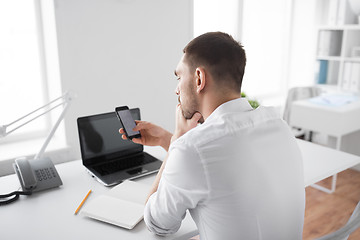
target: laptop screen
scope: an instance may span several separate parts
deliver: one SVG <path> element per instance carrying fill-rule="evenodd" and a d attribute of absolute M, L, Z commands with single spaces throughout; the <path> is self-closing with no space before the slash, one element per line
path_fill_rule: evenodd
<path fill-rule="evenodd" d="M 101 163 L 128 155 L 138 153 L 143 151 L 143 146 L 121 138 L 119 131 L 122 126 L 114 111 L 109 113 L 106 113 L 78 118 L 77 122 L 80 142 L 81 153 L 84 165 L 91 165 Z M 133 109 L 129 109 L 134 119 L 140 120 L 140 110 L 137 108 Z"/>

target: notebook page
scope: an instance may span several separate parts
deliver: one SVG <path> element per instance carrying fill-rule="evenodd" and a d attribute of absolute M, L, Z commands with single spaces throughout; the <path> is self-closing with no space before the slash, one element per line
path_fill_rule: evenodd
<path fill-rule="evenodd" d="M 81 214 L 94 219 L 115 225 L 129 229 L 132 229 L 136 224 L 140 222 L 143 218 L 144 205 L 139 205 L 139 204 L 112 197 L 110 196 L 102 195 L 91 201 L 81 212 Z"/>
<path fill-rule="evenodd" d="M 144 184 L 127 180 L 122 183 L 112 188 L 106 195 L 121 199 L 125 201 L 129 201 L 129 202 L 141 204 L 143 207 L 145 204 L 145 202 L 151 187 L 151 186 Z"/>

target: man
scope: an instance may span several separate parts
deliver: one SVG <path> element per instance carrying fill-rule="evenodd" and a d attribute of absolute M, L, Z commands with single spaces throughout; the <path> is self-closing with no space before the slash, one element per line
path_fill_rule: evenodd
<path fill-rule="evenodd" d="M 163 235 L 175 233 L 179 228 L 187 209 L 197 225 L 201 240 L 236 239 L 258 239 L 291 240 L 302 239 L 305 200 L 304 193 L 304 184 L 301 155 L 295 140 L 286 124 L 279 116 L 273 108 L 261 107 L 252 109 L 247 100 L 240 97 L 241 87 L 246 59 L 243 47 L 227 34 L 218 32 L 204 34 L 192 40 L 184 49 L 184 53 L 175 71 L 178 82 L 176 90 L 179 100 L 176 112 L 176 128 L 173 134 L 151 123 L 139 121 L 134 129 L 141 131 L 142 139 L 133 139 L 134 143 L 162 146 L 168 153 L 154 183 L 145 207 L 144 220 L 150 230 L 156 234 Z"/>

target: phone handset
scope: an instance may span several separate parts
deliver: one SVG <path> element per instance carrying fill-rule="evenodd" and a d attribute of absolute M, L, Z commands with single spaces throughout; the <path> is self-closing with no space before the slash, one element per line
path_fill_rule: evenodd
<path fill-rule="evenodd" d="M 14 168 L 19 179 L 23 190 L 28 191 L 36 192 L 51 188 L 57 187 L 63 184 L 58 173 L 55 167 L 50 158 L 45 157 L 38 159 L 33 159 L 29 161 L 25 158 L 20 158 L 15 160 Z"/>
<path fill-rule="evenodd" d="M 31 190 L 35 188 L 37 184 L 37 181 L 32 168 L 29 162 L 26 158 L 19 158 L 15 160 L 15 162 L 14 166 L 22 186 L 24 189 L 25 190 Z"/>
<path fill-rule="evenodd" d="M 58 187 L 63 184 L 57 171 L 55 167 L 50 158 L 46 157 L 38 159 L 33 159 L 29 161 L 25 158 L 20 158 L 16 159 L 13 165 L 15 171 L 20 181 L 21 186 L 23 191 L 15 191 L 8 194 L 4 194 L 0 195 L 0 206 L 8 204 L 15 201 L 19 199 L 19 195 L 30 195 L 34 192 L 36 192 L 51 188 Z"/>

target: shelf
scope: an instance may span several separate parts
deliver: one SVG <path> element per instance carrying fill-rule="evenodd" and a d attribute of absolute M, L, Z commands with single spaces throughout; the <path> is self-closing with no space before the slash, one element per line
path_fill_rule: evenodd
<path fill-rule="evenodd" d="M 347 57 L 343 59 L 345 60 L 343 61 L 348 62 L 360 62 L 360 57 L 355 57 L 357 58 L 353 57 Z"/>
<path fill-rule="evenodd" d="M 342 57 L 338 56 L 317 56 L 316 60 L 317 58 L 317 60 L 321 60 L 336 61 L 341 61 L 342 59 Z"/>
<path fill-rule="evenodd" d="M 355 24 L 351 25 L 346 25 L 345 28 L 347 30 L 360 30 L 360 24 Z"/>
<path fill-rule="evenodd" d="M 350 91 L 360 91 L 360 24 L 356 24 L 358 21 L 358 16 L 352 10 L 346 0 L 319 0 L 316 5 L 317 13 L 317 33 L 316 54 L 315 81 L 319 87 L 328 91 L 335 91 L 339 90 Z"/>
<path fill-rule="evenodd" d="M 337 85 L 331 84 L 315 84 L 315 86 L 320 87 L 318 88 L 322 89 L 323 92 L 328 93 L 333 92 L 337 92 L 339 91 L 339 87 Z"/>
<path fill-rule="evenodd" d="M 333 61 L 337 61 L 341 62 L 339 61 L 352 62 L 360 62 L 360 57 L 348 57 L 332 56 L 318 56 L 317 55 L 316 60 L 324 60 Z"/>
<path fill-rule="evenodd" d="M 318 30 L 339 30 L 337 31 L 346 30 L 360 30 L 360 24 L 348 24 L 346 25 L 322 25 L 318 27 Z"/>

